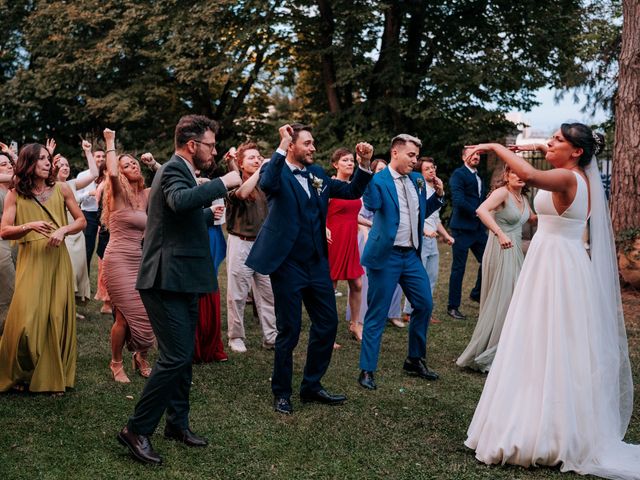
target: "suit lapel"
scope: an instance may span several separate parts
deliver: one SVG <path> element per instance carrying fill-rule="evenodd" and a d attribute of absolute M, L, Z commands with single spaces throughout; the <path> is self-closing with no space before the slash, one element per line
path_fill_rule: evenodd
<path fill-rule="evenodd" d="M 395 204 L 399 210 L 399 202 L 396 189 L 393 178 L 388 168 L 381 171 L 378 175 L 381 175 L 383 182 Z"/>
<path fill-rule="evenodd" d="M 283 173 L 284 177 L 290 184 L 295 196 L 301 213 L 304 211 L 304 207 L 309 200 L 306 193 L 304 189 L 295 176 L 291 171 L 289 167 L 285 164 L 283 168 Z"/>

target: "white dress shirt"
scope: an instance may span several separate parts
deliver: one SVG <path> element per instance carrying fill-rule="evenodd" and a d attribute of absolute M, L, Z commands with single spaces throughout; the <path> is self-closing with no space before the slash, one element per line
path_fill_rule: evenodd
<path fill-rule="evenodd" d="M 424 226 L 427 230 L 433 231 L 437 231 L 437 227 L 441 222 L 439 216 L 439 209 L 435 210 L 430 216 L 425 219 Z M 431 198 L 431 195 L 435 194 L 435 190 L 429 183 L 425 182 L 426 194 L 427 198 Z"/>
<path fill-rule="evenodd" d="M 399 212 L 399 223 L 394 243 L 394 246 L 413 247 L 411 232 L 411 220 L 409 215 L 414 215 L 414 220 L 413 224 L 417 225 L 419 211 L 410 211 L 408 199 L 406 198 L 405 191 L 403 184 L 403 179 L 408 176 L 401 175 L 388 165 L 388 168 L 394 181 L 398 198 Z M 406 190 L 412 196 L 414 205 L 419 205 L 419 200 L 418 195 L 410 179 L 407 179 L 409 183 Z M 413 232 L 417 240 L 419 232 Z"/>
<path fill-rule="evenodd" d="M 89 195 L 90 192 L 96 190 L 97 186 L 94 180 L 92 182 L 85 187 L 81 189 L 76 191 L 76 195 L 79 200 L 80 198 L 80 204 L 81 210 L 89 212 L 98 212 L 98 203 L 94 195 Z M 79 173 L 76 180 L 80 180 L 88 176 L 92 176 L 90 170 L 86 170 Z"/>

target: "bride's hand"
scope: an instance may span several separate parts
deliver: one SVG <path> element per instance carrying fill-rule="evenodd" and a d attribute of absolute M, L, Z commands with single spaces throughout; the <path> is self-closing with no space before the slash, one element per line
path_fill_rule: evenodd
<path fill-rule="evenodd" d="M 516 153 L 527 151 L 540 151 L 546 153 L 547 149 L 547 145 L 543 144 L 536 143 L 532 144 L 528 144 L 514 145 L 516 144 L 507 145 L 507 148 L 513 152 Z"/>
<path fill-rule="evenodd" d="M 481 154 L 493 150 L 493 145 L 488 143 L 483 144 L 469 145 L 465 145 L 465 160 L 472 157 L 477 154 Z"/>

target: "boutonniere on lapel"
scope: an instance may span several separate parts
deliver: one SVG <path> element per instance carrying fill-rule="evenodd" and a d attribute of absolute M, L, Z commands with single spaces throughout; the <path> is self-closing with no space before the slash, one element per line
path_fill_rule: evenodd
<path fill-rule="evenodd" d="M 323 189 L 323 179 L 317 177 L 311 173 L 309 175 L 309 179 L 311 180 L 311 184 L 314 189 L 315 189 L 317 194 L 320 195 Z"/>
<path fill-rule="evenodd" d="M 423 190 L 425 183 L 424 185 L 424 181 L 422 178 L 418 178 L 416 181 L 417 187 L 418 185 L 419 194 L 422 194 L 422 190 Z"/>

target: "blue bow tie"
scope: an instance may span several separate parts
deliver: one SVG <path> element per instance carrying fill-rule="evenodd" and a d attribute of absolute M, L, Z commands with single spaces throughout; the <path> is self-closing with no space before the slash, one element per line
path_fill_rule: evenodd
<path fill-rule="evenodd" d="M 296 168 L 291 172 L 295 175 L 300 175 L 308 179 L 309 177 L 309 172 L 306 170 L 301 170 Z"/>

